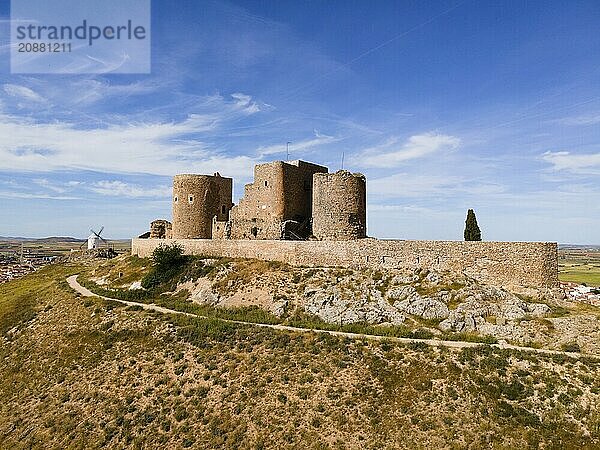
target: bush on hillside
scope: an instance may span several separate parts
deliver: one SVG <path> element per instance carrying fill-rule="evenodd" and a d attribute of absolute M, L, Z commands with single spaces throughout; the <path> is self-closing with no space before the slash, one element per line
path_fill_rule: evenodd
<path fill-rule="evenodd" d="M 149 273 L 143 278 L 141 284 L 144 289 L 152 289 L 175 278 L 183 269 L 187 258 L 183 254 L 183 247 L 175 243 L 171 245 L 160 244 L 153 252 L 152 255 L 153 266 Z"/>
<path fill-rule="evenodd" d="M 155 248 L 152 254 L 153 266 L 163 269 L 167 269 L 182 265 L 186 258 L 183 255 L 184 250 L 182 246 L 176 243 L 169 245 L 161 244 Z"/>

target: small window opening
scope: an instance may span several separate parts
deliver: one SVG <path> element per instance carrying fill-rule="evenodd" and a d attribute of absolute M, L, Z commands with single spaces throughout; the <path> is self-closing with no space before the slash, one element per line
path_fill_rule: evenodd
<path fill-rule="evenodd" d="M 264 186 L 267 187 L 268 186 L 268 182 L 266 179 L 264 182 Z"/>
<path fill-rule="evenodd" d="M 188 200 L 190 204 L 193 203 L 194 198 L 193 195 L 190 195 L 188 198 Z"/>
<path fill-rule="evenodd" d="M 177 203 L 178 202 L 178 198 L 176 195 L 174 198 L 174 202 Z"/>
<path fill-rule="evenodd" d="M 251 230 L 251 234 L 255 237 L 257 237 L 258 229 L 257 227 L 252 227 Z"/>

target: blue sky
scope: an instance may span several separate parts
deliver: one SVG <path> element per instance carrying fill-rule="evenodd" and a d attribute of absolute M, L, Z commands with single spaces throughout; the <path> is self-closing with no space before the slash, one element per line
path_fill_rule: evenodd
<path fill-rule="evenodd" d="M 124 238 L 143 233 L 154 218 L 170 218 L 171 175 L 183 172 L 220 174 L 233 177 L 236 202 L 256 163 L 285 158 L 285 142 L 290 141 L 291 158 L 317 162 L 338 170 L 344 154 L 345 168 L 368 175 L 368 234 L 375 237 L 410 239 L 461 239 L 467 208 L 474 208 L 485 240 L 542 240 L 600 245 L 600 4 L 596 1 L 455 1 L 280 1 L 232 2 L 184 0 L 176 2 L 152 1 L 152 72 L 148 75 L 10 75 L 8 2 L 0 3 L 0 234 L 26 236 L 71 235 L 85 238 L 90 227 L 105 226 L 106 237 Z"/>

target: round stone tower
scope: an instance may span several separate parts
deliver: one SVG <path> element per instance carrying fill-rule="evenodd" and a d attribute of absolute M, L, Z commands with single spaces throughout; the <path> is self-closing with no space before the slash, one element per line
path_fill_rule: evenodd
<path fill-rule="evenodd" d="M 335 173 L 315 173 L 313 177 L 312 228 L 314 237 L 321 240 L 352 240 L 366 237 L 366 178 L 361 174 L 353 174 L 343 169 Z"/>
<path fill-rule="evenodd" d="M 232 179 L 221 177 L 218 173 L 213 176 L 207 175 L 194 175 L 186 174 L 176 175 L 173 180 L 173 216 L 172 235 L 174 239 L 211 239 L 213 218 L 217 216 L 217 221 L 227 221 L 232 204 Z"/>

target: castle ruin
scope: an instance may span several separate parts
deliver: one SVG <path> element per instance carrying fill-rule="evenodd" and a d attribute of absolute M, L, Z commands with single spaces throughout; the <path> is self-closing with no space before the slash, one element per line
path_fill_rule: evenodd
<path fill-rule="evenodd" d="M 285 262 L 292 265 L 321 266 L 341 266 L 355 268 L 398 268 L 446 270 L 464 273 L 479 281 L 502 286 L 514 291 L 524 288 L 552 288 L 558 286 L 558 251 L 556 242 L 482 242 L 381 240 L 367 237 L 366 208 L 366 180 L 363 175 L 341 170 L 331 174 L 326 167 L 303 161 L 276 161 L 255 166 L 253 183 L 246 184 L 243 197 L 237 205 L 232 204 L 233 180 L 219 175 L 175 175 L 173 182 L 173 224 L 161 220 L 152 222 L 149 239 L 132 239 L 132 253 L 141 257 L 150 256 L 153 250 L 164 241 L 180 243 L 187 254 L 201 254 L 205 256 L 255 258 Z"/>
<path fill-rule="evenodd" d="M 366 181 L 364 175 L 341 171 L 331 174 L 326 167 L 298 160 L 289 162 L 278 161 L 256 165 L 254 171 L 254 181 L 245 186 L 244 195 L 236 206 L 232 203 L 233 180 L 216 174 L 212 175 L 181 174 L 174 177 L 172 204 L 173 217 L 172 230 L 170 222 L 163 220 L 154 220 L 151 225 L 150 238 L 262 240 L 346 240 L 366 237 Z"/>
<path fill-rule="evenodd" d="M 313 235 L 319 240 L 348 240 L 366 238 L 366 178 L 361 174 L 353 174 L 347 171 L 342 170 L 335 173 L 319 173 L 314 175 L 312 202 L 313 210 L 312 219 Z"/>

